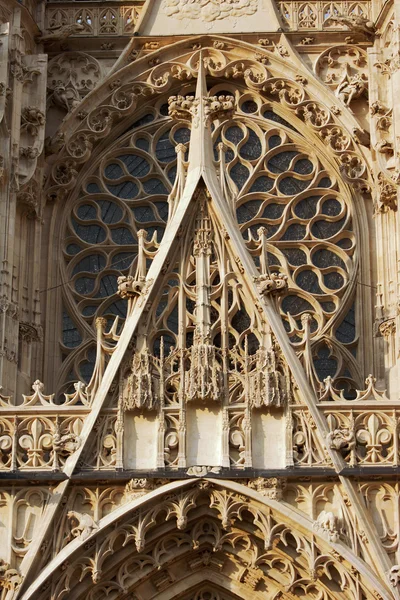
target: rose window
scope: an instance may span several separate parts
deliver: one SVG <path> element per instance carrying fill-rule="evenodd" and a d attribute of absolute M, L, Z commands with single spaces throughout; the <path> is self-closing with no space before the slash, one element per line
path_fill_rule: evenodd
<path fill-rule="evenodd" d="M 228 201 L 233 203 L 238 227 L 248 250 L 260 272 L 280 273 L 287 277 L 288 289 L 278 297 L 276 306 L 291 342 L 300 355 L 311 355 L 316 380 L 320 382 L 328 376 L 334 377 L 348 392 L 361 378 L 356 360 L 357 340 L 355 321 L 355 289 L 357 276 L 356 225 L 349 197 L 332 162 L 300 133 L 292 116 L 283 119 L 278 108 L 260 98 L 226 88 L 220 92 L 211 90 L 210 94 L 236 94 L 238 110 L 232 119 L 214 125 L 214 148 L 216 169 L 223 159 L 230 189 Z M 120 327 L 126 315 L 126 302 L 117 295 L 117 277 L 122 274 L 134 274 L 137 264 L 139 237 L 145 236 L 148 267 L 163 236 L 168 219 L 168 196 L 176 178 L 177 144 L 190 144 L 189 122 L 171 122 L 164 103 L 158 110 L 152 109 L 129 129 L 102 157 L 86 178 L 65 223 L 63 277 L 66 282 L 63 332 L 64 380 L 89 379 L 93 368 L 95 348 L 95 319 L 101 315 L 111 324 L 116 316 L 120 317 Z M 159 291 L 157 329 L 163 332 L 163 344 L 175 345 L 179 317 L 175 298 L 182 280 L 176 268 L 168 283 Z M 230 329 L 234 344 L 242 344 L 246 336 L 247 350 L 257 346 L 257 321 L 245 311 L 239 290 L 232 288 L 229 293 L 232 305 Z M 191 290 L 194 283 L 193 264 L 186 272 L 186 289 Z M 219 286 L 218 266 L 215 262 L 211 285 Z M 189 323 L 193 302 L 189 292 L 186 307 Z M 156 351 L 161 338 L 153 333 L 151 337 Z M 218 327 L 213 330 L 216 344 L 220 335 Z M 188 347 L 194 331 L 188 326 Z"/>

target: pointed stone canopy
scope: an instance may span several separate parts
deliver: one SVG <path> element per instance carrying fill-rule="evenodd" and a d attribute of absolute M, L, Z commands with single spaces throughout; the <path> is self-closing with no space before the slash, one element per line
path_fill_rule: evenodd
<path fill-rule="evenodd" d="M 281 25 L 277 9 L 274 0 L 233 0 L 229 2 L 222 0 L 146 0 L 144 7 L 135 29 L 135 35 L 150 36 L 199 35 L 213 33 L 237 34 L 244 33 L 273 33 L 281 30 Z"/>

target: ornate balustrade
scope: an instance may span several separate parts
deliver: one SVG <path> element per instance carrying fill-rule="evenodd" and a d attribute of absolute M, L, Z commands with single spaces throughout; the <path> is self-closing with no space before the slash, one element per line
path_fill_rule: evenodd
<path fill-rule="evenodd" d="M 124 36 L 132 35 L 133 30 L 144 2 L 140 0 L 139 1 L 127 2 L 122 3 L 116 2 L 106 8 L 98 6 L 95 2 L 53 2 L 48 5 L 46 13 L 46 28 L 51 29 L 62 26 L 71 25 L 75 23 L 83 25 L 83 29 L 75 34 L 81 36 Z"/>
<path fill-rule="evenodd" d="M 284 25 L 290 30 L 306 30 L 315 31 L 324 29 L 340 30 L 344 27 L 330 19 L 338 15 L 359 16 L 370 17 L 370 2 L 356 2 L 346 0 L 336 3 L 319 1 L 317 2 L 306 2 L 290 1 L 278 2 L 279 10 L 283 20 Z"/>

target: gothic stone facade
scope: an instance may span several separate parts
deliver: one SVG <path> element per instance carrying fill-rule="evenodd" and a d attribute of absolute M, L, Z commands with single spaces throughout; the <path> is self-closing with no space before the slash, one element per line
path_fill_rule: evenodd
<path fill-rule="evenodd" d="M 379 0 L 0 0 L 0 385 L 0 600 L 400 600 L 400 426 L 399 258 L 398 185 L 400 178 L 400 0 Z"/>

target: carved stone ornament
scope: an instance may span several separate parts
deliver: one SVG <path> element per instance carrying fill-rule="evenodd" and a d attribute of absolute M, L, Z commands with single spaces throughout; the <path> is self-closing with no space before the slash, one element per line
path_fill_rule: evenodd
<path fill-rule="evenodd" d="M 52 105 L 56 106 L 68 112 L 76 107 L 80 102 L 95 86 L 102 76 L 101 67 L 97 60 L 88 54 L 81 52 L 69 52 L 58 55 L 50 61 L 48 69 L 48 102 Z"/>
<path fill-rule="evenodd" d="M 192 466 L 186 471 L 187 475 L 191 476 L 200 477 L 204 477 L 209 474 L 219 474 L 221 470 L 221 467 L 205 466 Z"/>
<path fill-rule="evenodd" d="M 4 561 L 5 560 L 0 559 L 0 589 L 9 590 L 14 591 L 22 584 L 23 578 L 16 569 L 11 568 L 9 564 Z"/>
<path fill-rule="evenodd" d="M 137 279 L 132 276 L 119 276 L 117 280 L 118 288 L 118 294 L 123 298 L 134 298 L 146 293 L 146 290 L 151 282 L 147 281 L 144 277 Z"/>
<path fill-rule="evenodd" d="M 331 511 L 327 511 L 323 510 L 318 516 L 318 517 L 314 524 L 314 528 L 322 534 L 326 536 L 330 541 L 336 542 L 339 540 L 340 530 L 339 519 Z"/>
<path fill-rule="evenodd" d="M 162 5 L 162 10 L 166 15 L 180 20 L 189 19 L 200 20 L 206 22 L 211 22 L 228 18 L 238 18 L 251 15 L 257 12 L 258 6 L 258 0 L 230 0 L 230 2 L 226 2 L 222 0 L 163 0 Z"/>
<path fill-rule="evenodd" d="M 355 436 L 354 431 L 345 428 L 343 429 L 335 429 L 329 432 L 327 436 L 327 440 L 331 448 L 337 450 L 345 449 L 346 450 L 350 450 L 354 448 L 356 444 Z"/>
<path fill-rule="evenodd" d="M 400 565 L 394 565 L 392 568 L 391 566 L 389 578 L 391 583 L 393 587 L 397 587 L 399 585 L 400 581 Z"/>
<path fill-rule="evenodd" d="M 39 128 L 45 126 L 45 116 L 43 112 L 39 109 L 35 107 L 29 106 L 22 109 L 21 118 L 21 129 L 25 130 L 33 137 L 37 137 Z"/>
<path fill-rule="evenodd" d="M 171 96 L 168 100 L 168 105 L 169 115 L 174 119 L 180 120 L 185 119 L 192 120 L 193 125 L 196 129 L 199 125 L 198 108 L 199 101 L 193 96 Z M 208 122 L 214 119 L 226 119 L 233 113 L 235 106 L 235 101 L 233 96 L 222 96 L 204 97 L 202 100 L 204 108 L 204 119 Z"/>
<path fill-rule="evenodd" d="M 124 502 L 129 502 L 134 500 L 146 494 L 155 488 L 155 483 L 153 480 L 145 478 L 136 478 L 130 480 L 126 485 L 124 489 Z"/>
<path fill-rule="evenodd" d="M 84 25 L 76 22 L 71 24 L 62 24 L 54 27 L 50 29 L 45 33 L 41 34 L 36 37 L 36 43 L 47 43 L 62 42 L 70 36 L 84 31 L 85 29 Z"/>
<path fill-rule="evenodd" d="M 270 294 L 281 292 L 285 291 L 288 286 L 288 278 L 285 274 L 279 273 L 274 272 L 269 275 L 267 274 L 255 277 L 254 280 L 257 286 L 259 293 L 266 296 Z"/>
<path fill-rule="evenodd" d="M 345 105 L 350 106 L 353 101 L 363 96 L 367 97 L 368 85 L 368 72 L 367 55 L 365 51 L 357 46 L 353 45 L 339 45 L 324 51 L 318 58 L 315 64 L 315 72 Z"/>
<path fill-rule="evenodd" d="M 389 209 L 393 210 L 397 210 L 397 202 L 398 186 L 392 181 L 390 181 L 382 172 L 378 174 L 378 200 L 377 209 L 379 212 L 383 212 Z"/>
<path fill-rule="evenodd" d="M 76 511 L 71 510 L 67 514 L 68 519 L 70 520 L 72 525 L 71 532 L 72 537 L 80 537 L 81 540 L 85 540 L 93 533 L 98 529 L 98 526 L 90 515 L 86 513 L 81 513 Z"/>
<path fill-rule="evenodd" d="M 362 15 L 345 15 L 337 14 L 329 17 L 329 21 L 333 23 L 346 26 L 350 31 L 363 34 L 369 37 L 373 37 L 375 34 L 376 28 L 374 23 L 369 18 Z"/>
<path fill-rule="evenodd" d="M 260 477 L 248 481 L 248 487 L 254 489 L 264 497 L 276 500 L 282 500 L 282 493 L 286 486 L 286 479 L 271 478 L 267 478 Z"/>

